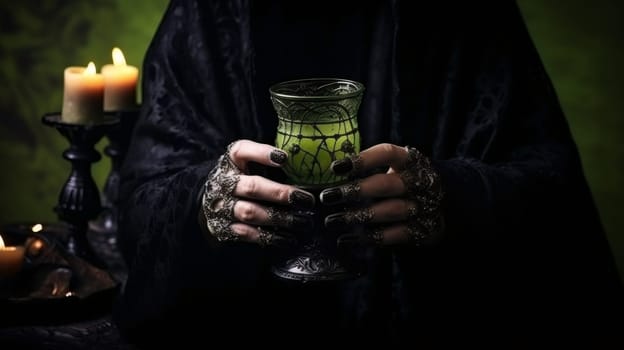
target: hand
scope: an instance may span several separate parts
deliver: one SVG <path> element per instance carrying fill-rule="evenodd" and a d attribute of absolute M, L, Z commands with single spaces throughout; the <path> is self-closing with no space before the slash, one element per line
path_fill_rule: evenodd
<path fill-rule="evenodd" d="M 216 166 L 209 175 L 205 183 L 202 204 L 204 215 L 209 232 L 220 242 L 234 242 L 239 241 L 256 243 L 263 246 L 274 245 L 290 245 L 294 239 L 287 231 L 312 226 L 311 219 L 294 211 L 293 208 L 310 209 L 315 205 L 314 195 L 291 186 L 275 182 L 260 176 L 247 175 L 248 162 L 256 162 L 267 166 L 278 167 L 287 161 L 287 153 L 269 145 L 261 144 L 247 140 L 239 140 L 229 145 L 226 153 L 220 157 Z"/>
<path fill-rule="evenodd" d="M 338 228 L 362 224 L 366 225 L 365 234 L 344 234 L 338 238 L 338 244 L 358 243 L 393 244 L 410 242 L 416 245 L 432 242 L 439 237 L 443 227 L 443 220 L 440 204 L 443 195 L 438 173 L 432 168 L 428 159 L 414 147 L 401 147 L 390 144 L 378 144 L 354 156 L 335 161 L 330 165 L 335 174 L 354 176 L 379 167 L 389 167 L 385 174 L 377 174 L 337 187 L 325 189 L 320 195 L 321 202 L 325 204 L 334 204 L 359 201 L 365 199 L 370 199 L 378 201 L 371 206 L 326 216 L 325 223 L 326 227 Z"/>

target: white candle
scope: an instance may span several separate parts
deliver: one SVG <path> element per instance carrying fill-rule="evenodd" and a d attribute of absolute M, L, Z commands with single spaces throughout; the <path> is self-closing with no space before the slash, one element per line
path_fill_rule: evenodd
<path fill-rule="evenodd" d="M 101 74 L 97 74 L 96 68 L 92 61 L 87 67 L 69 67 L 64 70 L 64 95 L 62 113 L 62 120 L 67 123 L 83 124 L 99 123 L 103 117 L 103 106 L 104 80 Z"/>
<path fill-rule="evenodd" d="M 127 64 L 124 56 L 122 52 L 119 48 L 114 48 L 112 52 L 113 64 L 104 65 L 101 72 L 104 77 L 105 86 L 104 95 L 104 111 L 115 111 L 131 109 L 136 106 L 136 90 L 138 78 L 138 68 Z"/>
<path fill-rule="evenodd" d="M 3 240 L 0 235 L 0 279 L 10 278 L 16 274 L 20 271 L 23 263 L 24 257 L 24 246 L 12 246 L 6 247 Z"/>

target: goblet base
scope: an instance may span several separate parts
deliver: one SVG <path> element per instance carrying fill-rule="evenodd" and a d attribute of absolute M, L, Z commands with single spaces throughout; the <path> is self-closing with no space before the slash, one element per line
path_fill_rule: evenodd
<path fill-rule="evenodd" d="M 302 251 L 298 256 L 287 260 L 282 264 L 273 267 L 272 271 L 277 277 L 304 282 L 315 281 L 334 281 L 355 278 L 360 274 L 346 267 L 348 266 L 335 257 L 333 257 L 323 254 L 320 250 L 312 248 L 306 251 Z"/>
<path fill-rule="evenodd" d="M 337 246 L 337 238 L 339 234 L 344 233 L 327 229 L 324 225 L 324 220 L 326 216 L 345 209 L 334 206 L 327 206 L 317 202 L 316 206 L 311 211 L 305 212 L 313 217 L 314 229 L 307 233 L 302 233 L 298 237 L 301 241 L 299 248 L 292 254 L 286 256 L 273 265 L 272 270 L 273 274 L 284 279 L 306 282 L 317 281 L 336 281 L 354 278 L 361 274 L 356 267 L 356 264 L 345 255 L 341 254 Z M 297 186 L 311 193 L 318 199 L 322 189 L 302 186 Z"/>

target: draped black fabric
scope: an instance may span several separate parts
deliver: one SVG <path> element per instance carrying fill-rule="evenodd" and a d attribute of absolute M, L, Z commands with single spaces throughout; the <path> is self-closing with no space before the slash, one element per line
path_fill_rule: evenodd
<path fill-rule="evenodd" d="M 337 337 L 335 342 L 380 341 L 415 344 L 438 335 L 469 334 L 476 339 L 490 339 L 495 334 L 505 334 L 518 339 L 552 334 L 553 323 L 567 328 L 566 336 L 608 331 L 621 320 L 622 290 L 611 254 L 581 168 L 579 156 L 555 94 L 514 2 L 506 1 L 435 2 L 359 1 L 270 2 L 172 0 L 148 51 L 144 65 L 143 107 L 123 170 L 121 226 L 119 240 L 130 270 L 115 318 L 127 335 L 138 341 L 155 341 L 166 335 L 235 341 L 321 340 Z M 444 206 L 447 225 L 445 239 L 433 248 L 393 247 L 369 250 L 367 274 L 353 281 L 319 284 L 286 283 L 270 276 L 270 251 L 242 243 L 214 247 L 207 242 L 198 224 L 200 189 L 216 159 L 231 141 L 244 138 L 272 144 L 278 120 L 269 102 L 268 87 L 280 81 L 308 77 L 338 77 L 361 81 L 367 87 L 358 118 L 364 147 L 384 142 L 415 146 L 431 158 L 442 177 L 446 195 Z"/>

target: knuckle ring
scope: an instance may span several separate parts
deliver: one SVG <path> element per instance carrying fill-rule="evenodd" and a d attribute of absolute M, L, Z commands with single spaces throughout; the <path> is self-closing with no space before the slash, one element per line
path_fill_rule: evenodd
<path fill-rule="evenodd" d="M 355 176 L 360 175 L 363 171 L 363 162 L 362 157 L 358 154 L 351 157 L 352 167 L 351 174 L 349 175 Z"/>
<path fill-rule="evenodd" d="M 268 225 L 273 226 L 290 227 L 294 226 L 294 217 L 281 210 L 279 210 L 273 207 L 267 207 L 266 211 L 268 219 Z"/>
<path fill-rule="evenodd" d="M 417 246 L 419 246 L 426 237 L 428 236 L 422 226 L 418 223 L 414 221 L 412 221 L 407 224 L 407 233 L 408 239 L 409 241 Z"/>
<path fill-rule="evenodd" d="M 407 228 L 408 240 L 418 246 L 426 239 L 437 234 L 442 230 L 443 224 L 443 219 L 442 215 L 435 215 L 437 216 L 428 215 L 428 216 L 415 219 L 408 222 Z"/>
<path fill-rule="evenodd" d="M 382 245 L 383 244 L 384 232 L 384 227 L 382 226 L 376 226 L 368 235 L 368 236 L 373 242 L 374 243 L 378 245 Z"/>
<path fill-rule="evenodd" d="M 345 214 L 344 219 L 347 224 L 363 224 L 371 222 L 375 214 L 371 208 L 365 208 L 358 210 L 349 212 Z"/>
<path fill-rule="evenodd" d="M 342 197 L 344 201 L 356 201 L 360 199 L 360 193 L 361 189 L 360 180 L 356 181 L 340 187 L 342 193 Z"/>
<path fill-rule="evenodd" d="M 415 206 L 409 206 L 407 210 L 407 216 L 408 220 L 412 220 L 417 218 L 419 214 L 419 212 L 418 207 L 414 205 Z"/>
<path fill-rule="evenodd" d="M 410 241 L 416 245 L 420 245 L 425 239 L 438 233 L 442 230 L 443 222 L 443 217 L 441 213 L 441 203 L 444 195 L 440 181 L 440 177 L 438 173 L 431 164 L 430 160 L 415 148 L 406 146 L 407 153 L 407 157 L 404 168 L 399 174 L 399 176 L 403 182 L 406 189 L 406 198 L 416 201 L 416 206 L 410 206 L 408 209 L 408 224 L 406 230 Z"/>
<path fill-rule="evenodd" d="M 409 146 L 405 146 L 407 153 L 407 158 L 405 162 L 405 169 L 415 168 L 419 168 L 430 167 L 430 163 L 427 157 L 422 154 L 417 148 Z"/>
<path fill-rule="evenodd" d="M 234 232 L 227 221 L 223 220 L 214 220 L 207 226 L 211 232 L 219 242 L 236 242 L 240 240 L 240 236 Z"/>
<path fill-rule="evenodd" d="M 261 227 L 257 227 L 257 229 L 259 233 L 258 240 L 258 244 L 263 247 L 266 247 L 272 245 L 274 237 L 273 233 L 272 233 L 265 229 Z"/>
<path fill-rule="evenodd" d="M 415 148 L 406 146 L 408 154 L 404 170 L 399 172 L 399 176 L 403 183 L 406 189 L 406 197 L 415 199 L 424 206 L 420 209 L 424 212 L 429 212 L 437 211 L 443 196 L 443 192 L 440 183 L 439 175 L 436 170 L 432 167 L 428 158 L 426 157 Z"/>

